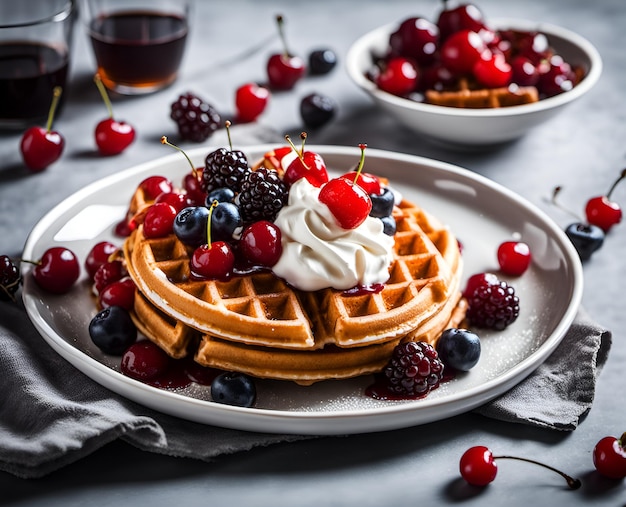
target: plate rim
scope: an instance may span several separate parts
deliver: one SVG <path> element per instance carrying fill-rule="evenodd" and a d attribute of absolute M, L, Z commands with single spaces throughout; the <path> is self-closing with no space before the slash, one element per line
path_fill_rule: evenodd
<path fill-rule="evenodd" d="M 482 185 L 512 200 L 534 216 L 555 235 L 572 271 L 573 283 L 572 295 L 562 318 L 552 332 L 538 348 L 506 371 L 480 385 L 436 399 L 424 399 L 402 404 L 340 411 L 295 411 L 260 408 L 246 408 L 220 404 L 149 386 L 112 369 L 65 340 L 45 320 L 36 309 L 34 299 L 29 294 L 30 278 L 25 275 L 22 296 L 27 314 L 45 341 L 61 356 L 93 380 L 113 390 L 119 395 L 160 412 L 208 425 L 215 425 L 250 431 L 264 431 L 274 433 L 313 434 L 338 434 L 383 431 L 422 424 L 450 417 L 477 407 L 498 396 L 522 381 L 546 360 L 558 346 L 572 323 L 580 307 L 583 288 L 582 265 L 574 247 L 554 221 L 541 210 L 523 197 L 493 180 L 457 165 L 416 155 L 368 147 L 368 156 L 425 165 L 432 169 L 452 173 Z M 58 217 L 89 196 L 108 186 L 180 159 L 180 154 L 174 153 L 138 164 L 88 184 L 56 205 L 38 221 L 29 234 L 24 247 L 23 258 L 29 258 L 41 237 Z M 359 147 L 323 145 L 309 145 L 307 149 L 331 155 L 359 155 Z M 172 411 L 155 405 L 153 398 L 171 400 L 175 405 L 192 409 L 187 417 L 181 416 L 179 410 Z M 210 145 L 191 149 L 187 153 L 194 163 L 212 149 Z M 276 143 L 241 146 L 244 152 L 257 151 L 262 153 L 276 147 Z M 398 419 L 379 428 L 378 420 L 388 418 L 392 413 Z M 411 415 L 423 408 L 420 420 L 412 420 Z M 233 414 L 244 415 L 233 421 L 227 421 Z M 32 268 L 22 264 L 22 275 Z M 454 409 L 443 410 L 445 405 L 454 405 Z M 128 395 L 129 390 L 139 391 L 137 395 Z"/>

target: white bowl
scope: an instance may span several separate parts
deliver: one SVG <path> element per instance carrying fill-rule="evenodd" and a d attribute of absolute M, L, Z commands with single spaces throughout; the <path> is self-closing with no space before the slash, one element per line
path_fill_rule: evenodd
<path fill-rule="evenodd" d="M 365 74 L 373 68 L 373 56 L 381 56 L 386 53 L 390 34 L 397 29 L 397 23 L 382 26 L 362 36 L 349 49 L 346 60 L 347 71 L 352 80 L 372 97 L 378 106 L 390 114 L 407 127 L 417 133 L 437 140 L 460 145 L 486 145 L 504 143 L 521 137 L 534 127 L 548 120 L 558 113 L 567 105 L 587 93 L 599 79 L 602 69 L 602 61 L 598 52 L 592 44 L 581 36 L 566 29 L 552 25 L 521 20 L 500 20 L 491 20 L 490 26 L 498 29 L 511 28 L 544 32 L 555 51 L 571 64 L 581 66 L 585 72 L 585 78 L 571 90 L 531 104 L 491 109 L 466 109 L 433 105 L 402 98 L 380 90 Z"/>

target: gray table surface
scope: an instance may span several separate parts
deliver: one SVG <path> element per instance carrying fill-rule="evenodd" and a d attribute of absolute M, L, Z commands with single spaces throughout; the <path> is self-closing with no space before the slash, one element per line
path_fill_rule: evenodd
<path fill-rule="evenodd" d="M 416 428 L 338 438 L 332 437 L 273 446 L 219 458 L 209 463 L 150 454 L 117 441 L 78 462 L 40 480 L 22 480 L 0 472 L 0 503 L 24 506 L 49 505 L 190 505 L 355 506 L 468 504 L 473 505 L 626 505 L 625 482 L 609 483 L 592 472 L 591 452 L 599 437 L 626 431 L 624 406 L 626 351 L 626 313 L 622 295 L 626 282 L 626 236 L 623 224 L 612 232 L 606 245 L 584 267 L 585 284 L 583 304 L 594 319 L 614 333 L 613 349 L 599 380 L 594 407 L 576 431 L 564 433 L 493 421 L 470 413 Z M 343 0 L 310 2 L 233 0 L 229 2 L 197 1 L 193 29 L 180 79 L 168 89 L 146 97 L 113 101 L 117 117 L 132 122 L 140 134 L 135 144 L 120 156 L 105 158 L 95 155 L 91 129 L 107 114 L 91 81 L 93 59 L 84 33 L 77 29 L 71 86 L 66 109 L 56 125 L 68 141 L 63 161 L 34 176 L 23 169 L 18 148 L 20 134 L 0 134 L 0 251 L 9 254 L 19 254 L 31 228 L 52 207 L 88 183 L 128 167 L 164 155 L 158 139 L 175 131 L 168 117 L 170 103 L 183 91 L 191 90 L 206 97 L 223 111 L 232 111 L 234 88 L 242 82 L 265 79 L 264 64 L 268 54 L 280 46 L 274 34 L 274 14 L 285 14 L 291 49 L 302 54 L 322 45 L 332 47 L 342 58 L 355 38 L 376 26 L 415 14 L 432 17 L 440 5 L 435 0 L 378 2 Z M 619 170 L 626 165 L 626 59 L 623 52 L 626 5 L 622 0 L 529 0 L 514 3 L 482 0 L 480 6 L 489 17 L 515 17 L 551 22 L 579 32 L 597 46 L 604 60 L 604 73 L 595 89 L 560 115 L 522 139 L 497 150 L 464 152 L 446 149 L 418 138 L 376 110 L 370 100 L 351 83 L 342 65 L 330 75 L 301 82 L 293 92 L 276 94 L 261 121 L 281 133 L 298 133 L 303 129 L 298 111 L 299 99 L 313 90 L 332 96 L 339 104 L 338 118 L 310 138 L 316 144 L 354 145 L 365 141 L 372 147 L 420 155 L 461 165 L 511 188 L 564 224 L 570 220 L 544 201 L 554 185 L 567 186 L 567 203 L 578 210 L 590 196 L 606 191 Z M 495 483 L 481 493 L 465 488 L 458 475 L 458 459 L 465 448 L 478 442 L 505 453 L 533 456 L 582 477 L 586 485 L 578 492 L 569 492 L 541 469 L 524 464 L 503 466 Z M 626 206 L 626 184 L 613 195 Z M 265 40 L 260 50 L 244 54 Z"/>

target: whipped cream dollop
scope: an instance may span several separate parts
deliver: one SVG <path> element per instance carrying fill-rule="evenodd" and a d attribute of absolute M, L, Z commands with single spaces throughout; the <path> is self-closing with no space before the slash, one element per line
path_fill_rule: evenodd
<path fill-rule="evenodd" d="M 329 208 L 318 199 L 320 189 L 309 183 L 304 177 L 291 186 L 287 205 L 282 208 L 274 222 L 281 230 L 283 252 L 278 262 L 272 269 L 274 273 L 298 289 L 312 291 L 327 288 L 346 290 L 356 286 L 383 283 L 389 279 L 389 268 L 393 259 L 394 238 L 383 232 L 383 223 L 379 218 L 368 217 L 359 227 L 349 230 L 340 227 Z"/>

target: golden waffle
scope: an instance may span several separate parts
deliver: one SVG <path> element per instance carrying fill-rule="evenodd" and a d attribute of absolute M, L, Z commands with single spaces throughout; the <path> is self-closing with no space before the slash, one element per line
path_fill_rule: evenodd
<path fill-rule="evenodd" d="M 429 104 L 460 108 L 470 108 L 474 109 L 507 107 L 532 103 L 539 101 L 539 94 L 537 88 L 533 86 L 523 86 L 511 85 L 507 87 L 493 88 L 476 88 L 470 85 L 466 79 L 460 79 L 458 88 L 451 90 L 438 91 L 436 90 L 426 90 L 425 95 L 425 102 Z"/>
<path fill-rule="evenodd" d="M 230 341 L 266 347 L 290 349 L 319 349 L 330 343 L 345 348 L 396 340 L 412 332 L 439 312 L 458 292 L 461 269 L 461 260 L 457 241 L 449 230 L 419 208 L 404 201 L 396 210 L 397 232 L 395 236 L 394 260 L 390 269 L 390 277 L 381 292 L 354 296 L 332 289 L 310 292 L 295 290 L 269 272 L 233 277 L 229 281 L 197 280 L 190 278 L 189 251 L 174 235 L 156 239 L 145 239 L 142 225 L 125 241 L 124 251 L 129 271 L 139 290 L 153 304 L 170 317 L 206 334 Z"/>

